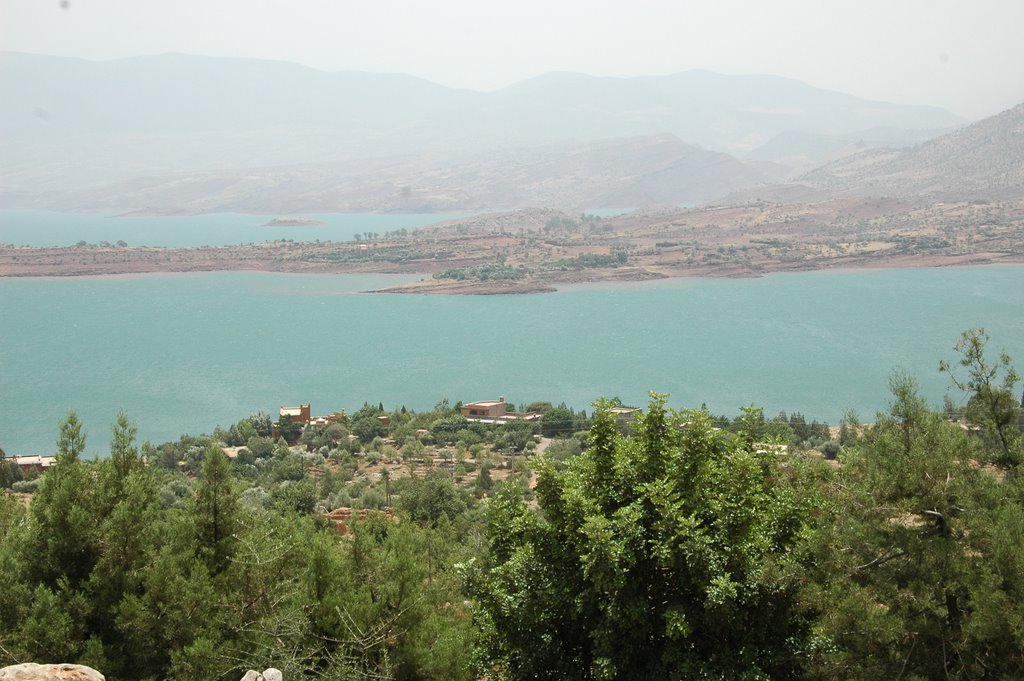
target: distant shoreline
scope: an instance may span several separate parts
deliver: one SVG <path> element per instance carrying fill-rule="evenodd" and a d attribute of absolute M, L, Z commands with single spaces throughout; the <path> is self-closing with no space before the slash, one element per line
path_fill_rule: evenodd
<path fill-rule="evenodd" d="M 848 199 L 789 205 L 767 203 L 642 211 L 614 217 L 576 216 L 552 209 L 529 209 L 450 220 L 432 226 L 380 235 L 368 233 L 357 241 L 333 242 L 281 240 L 225 246 L 189 247 L 146 247 L 85 244 L 65 247 L 0 247 L 0 277 L 61 277 L 233 271 L 252 271 L 300 274 L 400 274 L 424 279 L 381 289 L 375 292 L 458 295 L 496 295 L 552 292 L 565 285 L 697 277 L 716 278 L 758 277 L 769 273 L 848 269 L 906 268 L 1024 263 L 1024 201 L 1002 203 L 995 207 L 967 201 L 930 203 L 898 199 Z"/>
<path fill-rule="evenodd" d="M 575 270 L 534 275 L 518 280 L 466 281 L 432 278 L 438 268 L 364 263 L 335 264 L 304 261 L 299 255 L 319 246 L 299 243 L 200 248 L 106 248 L 94 247 L 18 248 L 0 247 L 0 278 L 85 278 L 170 276 L 220 272 L 258 272 L 282 274 L 389 274 L 424 278 L 366 292 L 371 293 L 446 295 L 519 295 L 555 292 L 566 287 L 591 284 L 615 284 L 686 278 L 755 278 L 774 273 L 882 269 L 898 269 L 1005 264 L 1024 264 L 1024 254 L 989 253 L 964 255 L 941 255 L 864 258 L 840 258 L 798 263 L 779 263 L 753 268 L 722 265 L 666 268 L 624 267 Z"/>

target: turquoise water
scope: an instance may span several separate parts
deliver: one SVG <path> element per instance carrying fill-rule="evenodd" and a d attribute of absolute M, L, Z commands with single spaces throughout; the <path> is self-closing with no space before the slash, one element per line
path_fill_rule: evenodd
<path fill-rule="evenodd" d="M 987 326 L 994 350 L 1006 349 L 1024 368 L 1024 266 L 781 274 L 745 280 L 673 280 L 634 285 L 578 287 L 547 295 L 486 297 L 368 295 L 355 292 L 403 279 L 393 276 L 236 273 L 64 279 L 0 279 L 0 446 L 10 454 L 52 452 L 59 421 L 69 409 L 76 409 L 89 430 L 91 452 L 108 450 L 110 425 L 121 408 L 139 423 L 140 437 L 159 443 L 185 433 L 209 432 L 260 409 L 274 413 L 280 405 L 311 401 L 315 413 L 358 408 L 365 401 L 425 409 L 446 397 L 452 402 L 505 397 L 518 403 L 544 399 L 586 408 L 597 396 L 617 396 L 631 404 L 645 404 L 648 389 L 671 393 L 672 406 L 707 406 L 734 415 L 742 404 L 758 403 L 771 415 L 782 408 L 835 424 L 847 408 L 868 420 L 888 403 L 887 380 L 898 365 L 914 373 L 931 403 L 940 404 L 948 381 L 935 370 L 940 359 L 954 357 L 953 345 L 961 329 Z"/>
<path fill-rule="evenodd" d="M 335 241 L 350 241 L 356 233 L 374 232 L 379 234 L 404 228 L 410 229 L 464 216 L 461 214 L 307 214 L 299 216 L 283 215 L 216 214 L 192 216 L 134 216 L 116 217 L 90 213 L 76 214 L 26 210 L 0 210 L 0 243 L 41 247 L 74 245 L 81 240 L 91 243 L 124 241 L 130 246 L 178 247 L 236 245 L 281 239 Z M 323 225 L 294 227 L 270 227 L 262 226 L 275 217 L 298 217 L 318 219 Z"/>

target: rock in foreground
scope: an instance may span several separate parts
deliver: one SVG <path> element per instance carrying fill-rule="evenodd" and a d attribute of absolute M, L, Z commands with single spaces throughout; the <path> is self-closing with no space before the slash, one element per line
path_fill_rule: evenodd
<path fill-rule="evenodd" d="M 272 667 L 265 670 L 262 674 L 255 670 L 250 670 L 243 676 L 241 681 L 282 681 L 282 671 Z"/>
<path fill-rule="evenodd" d="M 0 681 L 105 681 L 105 677 L 100 672 L 86 666 L 71 664 L 47 664 L 25 663 L 16 665 L 0 668 Z"/>

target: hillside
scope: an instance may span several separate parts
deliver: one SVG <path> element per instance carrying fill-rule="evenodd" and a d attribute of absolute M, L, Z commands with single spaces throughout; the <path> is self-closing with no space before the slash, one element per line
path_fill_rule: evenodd
<path fill-rule="evenodd" d="M 827 191 L 882 196 L 930 196 L 938 198 L 1004 200 L 1024 197 L 1024 103 L 995 116 L 910 148 L 901 150 L 871 150 L 833 162 L 800 177 L 799 181 Z"/>
<path fill-rule="evenodd" d="M 105 184 L 14 195 L 10 189 L 0 189 L 0 203 L 17 203 L 30 207 L 112 212 L 197 213 L 226 212 L 439 212 L 496 210 L 541 205 L 581 211 L 594 208 L 689 204 L 710 200 L 728 193 L 758 186 L 777 177 L 766 173 L 770 166 L 745 164 L 728 155 L 685 144 L 673 136 L 663 135 L 584 143 L 492 150 L 488 153 L 451 154 L 439 158 L 414 156 L 152 176 Z"/>
<path fill-rule="evenodd" d="M 799 169 L 805 172 L 825 163 L 870 149 L 883 148 L 898 149 L 913 146 L 952 131 L 948 128 L 918 130 L 888 127 L 882 127 L 850 133 L 830 134 L 808 132 L 786 131 L 774 137 L 763 145 L 743 156 L 750 160 L 772 162 Z"/>

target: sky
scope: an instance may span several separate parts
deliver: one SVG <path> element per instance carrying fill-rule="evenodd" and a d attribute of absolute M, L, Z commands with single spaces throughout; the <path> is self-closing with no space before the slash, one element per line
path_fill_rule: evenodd
<path fill-rule="evenodd" d="M 286 0 L 0 0 L 0 49 L 102 60 L 168 52 L 286 60 L 329 71 L 350 70 L 409 73 L 451 87 L 492 90 L 551 71 L 572 71 L 604 76 L 657 75 L 702 68 L 725 73 L 766 73 L 799 79 L 817 86 L 884 101 L 940 106 L 971 119 L 982 118 L 1024 101 L 1024 0 L 547 0 Z"/>

